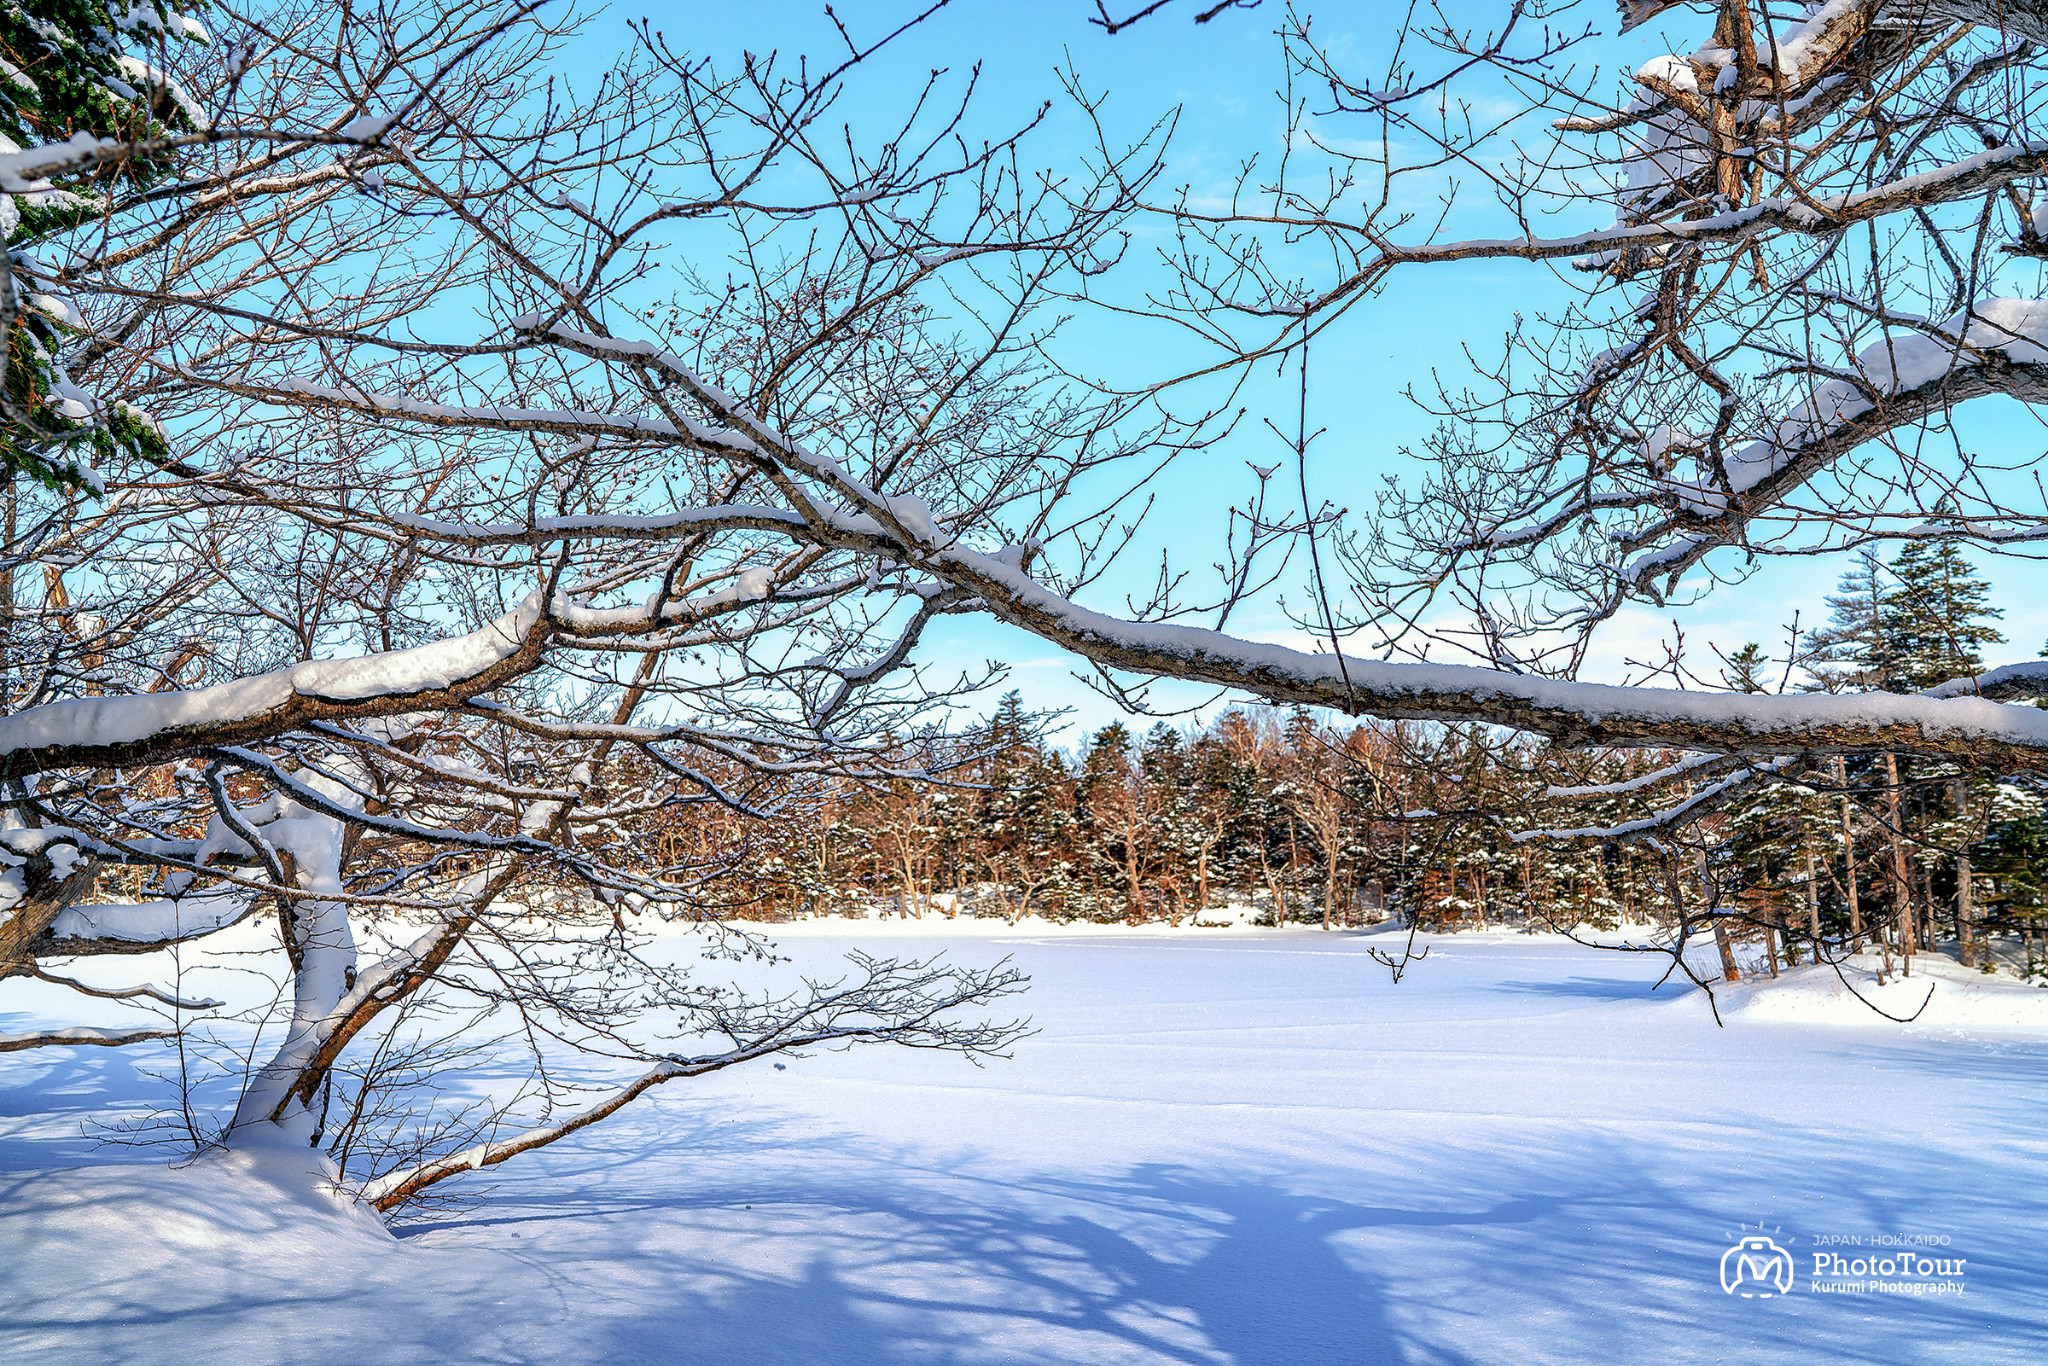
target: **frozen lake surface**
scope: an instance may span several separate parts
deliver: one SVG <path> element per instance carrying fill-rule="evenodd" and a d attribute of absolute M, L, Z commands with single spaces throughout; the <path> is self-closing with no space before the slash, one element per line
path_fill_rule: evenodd
<path fill-rule="evenodd" d="M 865 943 L 989 963 L 1008 953 L 1034 980 L 1023 1005 L 1041 1030 L 1004 1063 L 869 1048 L 679 1083 L 573 1139 L 471 1179 L 484 1203 L 391 1240 L 362 1217 L 305 1195 L 268 1154 L 170 1171 L 144 1154 L 93 1146 L 80 1122 L 132 1103 L 146 1089 L 135 1050 L 49 1050 L 0 1058 L 0 1357 L 21 1361 L 819 1363 L 1384 1363 L 2037 1362 L 2048 1360 L 2048 1031 L 1925 1018 L 1910 1028 L 1814 1012 L 1737 1011 L 1718 1029 L 1695 991 L 1648 992 L 1657 964 L 1548 937 L 1492 933 L 1440 938 L 1398 986 L 1365 950 L 1387 938 L 1310 932 L 1047 935 L 804 927 L 781 941 L 806 966 Z M 1830 1236 L 1947 1238 L 1941 1255 L 1966 1259 L 1962 1295 L 1813 1294 L 1815 1240 Z M 1792 1293 L 1749 1299 L 1722 1289 L 1723 1252 L 1758 1226 L 1795 1258 Z"/>

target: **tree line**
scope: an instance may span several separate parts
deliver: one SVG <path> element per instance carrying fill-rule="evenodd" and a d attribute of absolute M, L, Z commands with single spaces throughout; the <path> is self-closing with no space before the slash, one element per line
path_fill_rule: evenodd
<path fill-rule="evenodd" d="M 872 911 L 910 916 L 992 915 L 1128 923 L 1196 923 L 1231 904 L 1252 906 L 1262 924 L 1362 925 L 1394 916 L 1434 929 L 1495 924 L 1668 925 L 1704 910 L 1729 948 L 1748 937 L 1772 963 L 1830 947 L 1917 950 L 1947 939 L 1973 964 L 1991 939 L 2016 937 L 2029 964 L 2048 905 L 2048 825 L 2038 781 L 1969 775 L 1945 762 L 1870 751 L 1788 781 L 1766 782 L 1695 824 L 1688 838 L 1628 840 L 1628 821 L 1713 782 L 1660 776 L 1686 767 L 1682 751 L 1569 747 L 1481 725 L 1334 721 L 1307 708 L 1235 707 L 1203 725 L 1103 725 L 1072 750 L 1061 749 L 1015 690 L 982 723 L 901 742 L 892 757 L 903 777 L 826 782 L 806 802 L 782 793 L 781 818 L 767 825 L 692 808 L 659 826 L 669 863 L 687 864 L 686 849 L 752 841 L 751 876 L 714 889 L 727 912 L 757 918 Z M 1833 693 L 1909 693 L 1982 668 L 1982 647 L 2003 642 L 1987 586 L 1952 541 L 1910 544 L 1887 563 L 1865 553 L 1843 576 L 1825 627 L 1800 637 L 1775 661 L 1755 642 L 1724 654 L 1717 685 L 1744 694 L 1795 686 Z"/>

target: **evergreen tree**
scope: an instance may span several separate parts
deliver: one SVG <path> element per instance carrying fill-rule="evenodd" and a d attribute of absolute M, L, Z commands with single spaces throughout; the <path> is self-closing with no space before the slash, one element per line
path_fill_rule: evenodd
<path fill-rule="evenodd" d="M 1982 672 L 1982 646 L 2004 642 L 2004 636 L 1989 622 L 2003 616 L 2002 610 L 1988 605 L 1989 587 L 1974 571 L 1955 540 L 1909 543 L 1889 565 L 1894 584 L 1884 593 L 1881 617 L 1885 655 L 1890 666 L 1883 686 L 1894 692 L 1913 692 L 1956 677 Z"/>
<path fill-rule="evenodd" d="M 1862 551 L 1838 582 L 1838 592 L 1825 600 L 1831 615 L 1827 625 L 1809 636 L 1801 660 L 1822 691 L 1833 692 L 1872 691 L 1886 686 L 1893 666 L 1884 619 L 1886 594 L 1883 568 L 1875 555 Z"/>
<path fill-rule="evenodd" d="M 1154 876 L 1174 907 L 1174 920 L 1199 914 L 1202 891 L 1199 865 L 1207 835 L 1196 802 L 1195 756 L 1179 731 L 1162 722 L 1148 731 L 1140 758 L 1142 803 L 1157 864 Z"/>
<path fill-rule="evenodd" d="M 1071 778 L 1061 757 L 1045 744 L 1043 717 L 1025 710 L 1020 692 L 1012 689 L 1002 697 L 981 740 L 982 757 L 975 776 L 982 786 L 965 857 L 980 866 L 1012 917 L 1037 913 L 1064 914 L 1070 896 L 1073 817 Z"/>
<path fill-rule="evenodd" d="M 1090 885 L 1096 889 L 1105 912 L 1120 898 L 1125 916 L 1141 919 L 1145 912 L 1144 885 L 1150 832 L 1146 824 L 1133 738 L 1123 723 L 1114 722 L 1096 732 L 1083 756 L 1077 794 L 1078 816 L 1087 841 L 1087 872 Z"/>
<path fill-rule="evenodd" d="M 36 250 L 53 244 L 62 253 L 61 235 L 106 216 L 120 201 L 165 178 L 172 166 L 167 153 L 143 149 L 17 195 L 0 195 L 0 227 L 8 257 L 0 271 L 0 327 L 7 336 L 7 364 L 0 386 L 0 473 L 25 475 L 56 489 L 93 485 L 92 454 L 107 458 L 128 452 L 161 457 L 166 448 L 153 422 L 125 404 L 108 407 L 71 383 L 65 365 L 66 351 L 83 330 L 83 321 L 34 260 Z M 198 6 L 174 0 L 14 0 L 0 4 L 0 152 L 14 152 L 83 134 L 132 144 L 199 127 L 197 106 L 145 57 L 168 41 L 206 41 L 206 30 L 184 12 Z"/>
<path fill-rule="evenodd" d="M 1803 935 L 1810 940 L 1822 917 L 1818 885 L 1808 874 L 1819 851 L 1831 849 L 1836 827 L 1836 815 L 1816 791 L 1801 784 L 1767 781 L 1729 808 L 1726 836 L 1712 858 L 1724 895 L 1749 916 L 1756 926 L 1783 934 L 1788 947 Z"/>
<path fill-rule="evenodd" d="M 1768 676 L 1771 662 L 1756 642 L 1748 642 L 1733 654 L 1724 656 L 1725 664 L 1722 674 L 1724 685 L 1734 691 L 1751 694 L 1770 691 Z"/>
<path fill-rule="evenodd" d="M 2004 614 L 1989 604 L 1989 587 L 1976 573 L 1953 538 L 1911 542 L 1884 568 L 1866 552 L 1841 581 L 1841 591 L 1829 600 L 1832 620 L 1810 640 L 1806 663 L 1820 686 L 1830 691 L 1883 690 L 1906 694 L 1983 670 L 1982 648 L 2005 639 L 1991 623 Z M 1982 837 L 1991 796 L 1944 765 L 1910 764 L 1895 767 L 1887 755 L 1881 774 L 1873 756 L 1847 759 L 1844 772 L 1862 784 L 1890 783 L 1896 772 L 1906 786 L 1885 798 L 1886 842 L 1891 846 L 1887 894 L 1898 913 L 1918 903 L 1911 916 L 1930 930 L 1943 905 L 1957 899 L 1972 866 L 1970 848 Z M 1911 878 L 1903 867 L 1910 857 L 1922 870 Z"/>
<path fill-rule="evenodd" d="M 1911 692 L 1982 669 L 1982 647 L 2005 640 L 1991 622 L 2004 614 L 1989 604 L 1989 587 L 1974 571 L 1955 540 L 1909 543 L 1887 567 L 1865 551 L 1841 577 L 1838 592 L 1827 599 L 1830 622 L 1809 638 L 1802 660 L 1821 688 L 1833 692 L 1873 691 Z"/>
<path fill-rule="evenodd" d="M 1037 911 L 1061 917 L 1074 915 L 1079 894 L 1074 859 L 1077 831 L 1073 777 L 1060 754 L 1041 749 L 1020 779 L 1021 787 L 1016 812 L 1017 835 L 1007 863 L 1019 894 L 1015 913 L 1020 917 Z"/>

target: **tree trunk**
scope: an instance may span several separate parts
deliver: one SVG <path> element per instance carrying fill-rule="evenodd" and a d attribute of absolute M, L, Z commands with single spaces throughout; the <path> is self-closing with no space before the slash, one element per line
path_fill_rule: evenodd
<path fill-rule="evenodd" d="M 1716 912 L 1717 899 L 1712 893 L 1709 886 L 1704 850 L 1696 850 L 1695 855 L 1698 877 L 1710 914 L 1714 915 L 1713 925 L 1715 940 L 1721 962 L 1724 981 L 1737 983 L 1740 979 L 1740 973 L 1723 920 Z"/>
<path fill-rule="evenodd" d="M 1974 937 L 1974 911 L 1972 889 L 1973 870 L 1970 856 L 1966 847 L 1958 855 L 1957 866 L 1956 932 L 1958 939 L 1960 959 L 1963 965 L 1973 967 L 1978 964 Z"/>
<path fill-rule="evenodd" d="M 1812 849 L 1810 845 L 1804 847 L 1805 881 L 1808 918 L 1809 945 L 1811 961 L 1818 963 L 1820 958 L 1821 928 L 1818 911 L 1818 898 L 1815 861 Z"/>
<path fill-rule="evenodd" d="M 15 560 L 0 556 L 0 715 L 12 711 L 12 664 L 15 651 L 13 628 L 15 616 Z M 18 512 L 17 476 L 10 471 L 6 476 L 4 500 L 4 525 L 0 525 L 0 544 L 10 548 L 16 544 Z"/>
<path fill-rule="evenodd" d="M 1847 795 L 1846 760 L 1838 756 L 1835 761 L 1835 773 L 1840 790 L 1839 802 L 1843 842 L 1845 857 L 1844 882 L 1849 921 L 1850 953 L 1860 952 L 1863 944 L 1863 932 L 1857 876 L 1855 846 L 1849 799 Z"/>
<path fill-rule="evenodd" d="M 1338 877 L 1337 863 L 1334 853 L 1326 853 L 1326 866 L 1325 891 L 1322 928 L 1326 931 L 1332 930 Z"/>
<path fill-rule="evenodd" d="M 1727 936 L 1724 923 L 1717 917 L 1713 926 L 1716 945 L 1719 951 L 1724 981 L 1735 982 L 1740 981 L 1740 972 Z"/>
<path fill-rule="evenodd" d="M 38 950 L 47 953 L 52 945 L 43 937 L 60 914 L 91 889 L 101 870 L 97 858 L 90 854 L 80 855 L 74 839 L 54 840 L 24 858 L 16 853 L 17 866 L 12 871 L 21 886 L 13 905 L 0 912 L 0 979 L 33 974 Z M 53 851 L 59 851 L 58 859 L 50 857 Z"/>
<path fill-rule="evenodd" d="M 916 908 L 916 878 L 912 856 L 906 852 L 901 858 L 899 864 L 899 874 L 903 890 L 899 896 L 899 918 L 911 918 L 919 914 Z"/>
<path fill-rule="evenodd" d="M 1127 886 L 1127 923 L 1135 925 L 1144 923 L 1147 918 L 1147 911 L 1135 832 L 1135 828 L 1127 830 L 1125 841 L 1125 878 Z"/>
<path fill-rule="evenodd" d="M 1285 928 L 1287 908 L 1284 887 L 1274 874 L 1270 860 L 1261 844 L 1260 853 L 1260 865 L 1262 874 L 1274 903 L 1275 928 Z"/>
<path fill-rule="evenodd" d="M 1887 837 L 1890 847 L 1892 876 L 1900 953 L 1906 960 L 1905 974 L 1910 975 L 1910 961 L 1917 948 L 1917 938 L 1903 834 L 1901 797 L 1896 756 L 1888 751 L 1884 757 L 1888 791 L 1888 814 Z"/>

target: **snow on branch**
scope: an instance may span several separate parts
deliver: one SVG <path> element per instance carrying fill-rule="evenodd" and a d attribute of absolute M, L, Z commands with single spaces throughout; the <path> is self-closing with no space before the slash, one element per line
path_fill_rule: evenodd
<path fill-rule="evenodd" d="M 269 388 L 210 381 L 213 388 L 302 406 L 340 408 L 386 418 L 397 417 L 434 427 L 552 432 L 575 436 L 599 435 L 667 438 L 734 453 L 751 452 L 754 444 L 742 434 L 700 423 L 609 412 L 531 409 L 494 405 L 455 405 L 415 399 L 405 395 L 318 384 L 289 378 Z"/>
<path fill-rule="evenodd" d="M 393 713 L 466 700 L 526 671 L 538 660 L 546 629 L 538 590 L 513 611 L 472 633 L 430 644 L 351 659 L 310 661 L 258 676 L 196 690 L 59 700 L 0 718 L 0 775 L 19 776 L 63 767 L 143 764 L 226 744 L 268 739 L 314 720 Z"/>
<path fill-rule="evenodd" d="M 1628 779 L 1606 784 L 1561 787 L 1552 785 L 1546 789 L 1544 796 L 1549 799 L 1576 799 L 1599 798 L 1627 795 L 1650 789 L 1679 777 L 1706 777 L 1741 761 L 1731 756 L 1722 754 L 1692 755 L 1677 763 Z"/>
<path fill-rule="evenodd" d="M 540 517 L 524 522 L 456 523 L 399 512 L 384 514 L 392 525 L 427 537 L 472 546 L 554 543 L 571 539 L 660 540 L 703 531 L 756 530 L 784 532 L 801 529 L 804 523 L 795 514 L 765 505 L 730 504 L 691 508 L 653 515 L 598 514 Z"/>
<path fill-rule="evenodd" d="M 25 1033 L 0 1033 L 0 1053 L 11 1052 L 43 1047 L 81 1045 L 119 1046 L 173 1037 L 178 1033 L 172 1028 L 155 1027 L 123 1030 L 95 1027 L 76 1026 L 56 1030 Z"/>
<path fill-rule="evenodd" d="M 1675 525 L 1691 522 L 1699 530 L 1637 558 L 1622 570 L 1624 580 L 1639 588 L 1655 579 L 1684 572 L 1714 548 L 1737 542 L 1750 519 L 1862 444 L 1974 398 L 1997 394 L 2034 402 L 2048 400 L 2048 299 L 1986 299 L 1938 324 L 1908 336 L 1888 336 L 1861 351 L 1852 370 L 1817 386 L 1811 396 L 1778 421 L 1771 435 L 1747 445 L 1724 459 L 1723 478 L 1669 479 L 1662 493 L 1681 507 Z"/>
<path fill-rule="evenodd" d="M 1648 840 L 1694 821 L 1714 810 L 1759 781 L 1784 777 L 1805 767 L 1808 761 L 1804 756 L 1789 756 L 1735 773 L 1690 794 L 1672 806 L 1642 818 L 1607 827 L 1533 829 L 1511 833 L 1510 840 L 1516 844 L 1536 842 L 1589 844 Z"/>
<path fill-rule="evenodd" d="M 1977 696 L 1998 701 L 2025 699 L 2048 696 L 2048 660 L 2033 660 L 1999 667 L 1976 676 L 1953 679 L 1923 691 L 1922 696 L 1941 698 Z"/>
<path fill-rule="evenodd" d="M 106 904 L 75 904 L 58 913 L 45 934 L 51 953 L 143 953 L 213 933 L 236 923 L 258 910 L 263 899 L 242 889 L 136 903 Z"/>
<path fill-rule="evenodd" d="M 51 177 L 80 173 L 103 163 L 124 159 L 133 153 L 139 145 L 112 138 L 97 138 L 81 131 L 67 140 L 34 148 L 0 153 L 0 194 L 32 194 L 49 190 Z"/>
<path fill-rule="evenodd" d="M 516 860 L 501 860 L 496 867 L 470 876 L 458 893 L 458 905 L 444 912 L 437 924 L 361 972 L 317 1019 L 305 1020 L 265 1073 L 264 1089 L 270 1103 L 264 1117 L 273 1121 L 283 1119 L 294 1105 L 310 1105 L 339 1057 L 357 1035 L 383 1012 L 420 989 L 439 972 L 462 943 L 479 915 L 509 886 L 517 872 Z"/>
<path fill-rule="evenodd" d="M 1241 689 L 1264 698 L 1392 719 L 1482 720 L 1577 745 L 1683 748 L 1742 755 L 1824 755 L 1876 750 L 1950 759 L 1969 768 L 2028 768 L 2048 763 L 2048 711 L 2000 704 L 1980 697 L 1725 694 L 1607 685 L 1510 674 L 1472 666 L 1338 659 L 1179 624 L 1122 620 L 1089 610 L 1061 597 L 999 559 L 955 547 L 925 559 L 927 572 L 977 591 L 995 614 L 1105 666 Z"/>
<path fill-rule="evenodd" d="M 100 988 L 36 967 L 31 974 L 39 980 L 68 988 L 81 994 L 101 999 L 124 1000 L 146 998 L 177 1010 L 197 1011 L 217 1009 L 226 1003 L 211 998 L 186 999 L 149 984 L 125 988 Z"/>
<path fill-rule="evenodd" d="M 1303 306 L 1302 312 L 1316 313 L 1373 285 L 1395 265 L 1506 258 L 1536 261 L 1579 256 L 1619 257 L 1624 252 L 1682 245 L 1735 244 L 1783 231 L 1823 237 L 1852 225 L 1919 208 L 1961 200 L 2041 176 L 2048 171 L 2048 141 L 2028 140 L 1991 148 L 1948 165 L 1858 191 L 1802 197 L 1772 196 L 1746 206 L 1694 219 L 1614 226 L 1561 237 L 1480 239 L 1405 247 L 1391 246 L 1345 280 Z"/>

